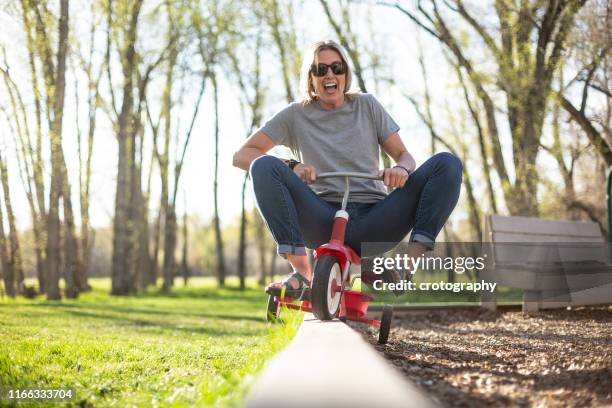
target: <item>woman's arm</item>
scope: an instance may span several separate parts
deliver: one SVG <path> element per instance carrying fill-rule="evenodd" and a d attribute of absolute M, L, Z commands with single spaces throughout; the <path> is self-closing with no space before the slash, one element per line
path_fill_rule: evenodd
<path fill-rule="evenodd" d="M 398 167 L 384 170 L 384 184 L 391 187 L 403 187 L 409 176 L 416 168 L 416 163 L 413 157 L 407 150 L 398 134 L 399 133 L 394 133 L 386 138 L 382 145 L 383 150 L 395 161 Z"/>
<path fill-rule="evenodd" d="M 258 131 L 249 137 L 241 148 L 233 155 L 233 165 L 246 171 L 248 171 L 252 161 L 265 154 L 275 145 L 271 138 L 261 131 Z"/>
<path fill-rule="evenodd" d="M 233 165 L 246 171 L 248 171 L 253 160 L 263 155 L 275 145 L 271 138 L 261 131 L 259 131 L 249 137 L 245 143 L 233 156 Z M 316 170 L 313 166 L 302 163 L 298 163 L 293 170 L 306 184 L 313 184 L 316 180 Z"/>

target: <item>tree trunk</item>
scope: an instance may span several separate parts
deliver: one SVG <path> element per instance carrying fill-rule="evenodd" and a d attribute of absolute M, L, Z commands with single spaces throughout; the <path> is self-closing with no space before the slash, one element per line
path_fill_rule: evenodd
<path fill-rule="evenodd" d="M 489 198 L 490 211 L 494 214 L 498 214 L 497 204 L 491 178 L 491 169 L 489 163 L 489 159 L 485 142 L 485 137 L 483 127 L 480 120 L 480 114 L 476 105 L 473 104 L 470 98 L 467 86 L 466 86 L 461 69 L 457 64 L 451 62 L 455 69 L 463 91 L 465 101 L 475 126 L 476 126 L 478 138 L 478 143 L 482 165 L 482 174 L 486 184 L 487 190 L 487 194 Z M 478 235 L 477 241 L 481 239 L 481 235 Z M 480 217 L 478 220 L 478 224 L 480 227 Z"/>
<path fill-rule="evenodd" d="M 260 29 L 257 33 L 254 50 L 255 52 L 255 62 L 254 69 L 247 67 L 243 67 L 236 55 L 230 52 L 229 57 L 235 72 L 238 78 L 238 83 L 250 110 L 251 122 L 247 136 L 247 139 L 255 129 L 259 127 L 261 120 L 261 109 L 263 102 L 263 96 L 261 86 L 261 51 L 262 47 L 261 34 Z M 244 289 L 246 285 L 247 266 L 246 268 L 247 234 L 246 188 L 248 181 L 248 171 L 244 177 L 241 190 L 241 211 L 240 232 L 238 254 L 238 274 L 240 281 L 240 290 Z M 283 75 L 285 83 L 285 90 L 287 99 L 293 99 L 288 85 L 289 71 L 287 62 L 285 46 L 281 38 L 280 31 L 278 28 L 279 20 L 274 18 L 272 27 L 275 41 L 281 52 L 281 61 L 283 69 Z M 251 98 L 247 89 L 247 84 L 244 79 L 246 77 L 253 79 L 247 83 L 253 87 L 253 93 Z M 275 11 L 279 5 L 275 2 L 270 5 Z M 253 76 L 244 73 L 253 71 Z M 274 10 L 273 15 L 278 15 Z"/>
<path fill-rule="evenodd" d="M 165 217 L 165 206 L 160 199 L 160 207 L 156 219 L 154 227 L 152 265 L 149 284 L 156 285 L 159 274 L 159 254 L 160 244 L 162 233 L 165 227 L 161 225 L 162 221 Z"/>
<path fill-rule="evenodd" d="M 119 146 L 117 179 L 115 203 L 115 215 L 113 225 L 112 285 L 111 294 L 116 295 L 128 295 L 130 290 L 128 260 L 131 254 L 130 248 L 131 222 L 128 217 L 130 196 L 129 147 L 129 142 L 128 138 L 131 133 L 132 88 L 131 81 L 128 76 L 124 90 L 124 94 L 121 114 L 119 120 L 118 142 Z"/>
<path fill-rule="evenodd" d="M 39 86 L 38 73 L 36 67 L 36 59 L 42 56 L 37 52 L 36 37 L 34 31 L 34 27 L 30 13 L 30 9 L 25 0 L 21 0 L 23 25 L 26 36 L 30 69 L 30 80 L 32 85 L 36 123 L 36 144 L 34 149 L 28 141 L 28 154 L 23 153 L 23 160 L 26 165 L 30 162 L 32 169 L 32 179 L 35 189 L 36 201 L 29 196 L 34 236 L 34 247 L 39 290 L 42 294 L 46 289 L 45 273 L 45 264 L 44 253 L 46 245 L 46 233 L 45 228 L 46 220 L 45 190 L 43 177 L 42 140 L 42 98 Z M 25 110 L 22 116 L 26 117 Z"/>
<path fill-rule="evenodd" d="M 95 19 L 92 23 L 90 34 L 90 55 L 87 70 L 89 88 L 88 97 L 88 130 L 84 170 L 81 164 L 82 156 L 79 155 L 80 164 L 79 169 L 85 175 L 80 174 L 79 178 L 81 227 L 81 260 L 76 281 L 79 292 L 83 292 L 91 290 L 87 278 L 90 266 L 90 260 L 92 245 L 90 238 L 91 231 L 89 211 L 90 201 L 91 173 L 91 164 L 93 153 L 93 148 L 97 117 L 97 111 L 99 103 L 101 103 L 99 89 L 100 79 L 105 69 L 101 68 L 95 80 L 93 80 L 92 68 L 93 66 L 93 55 L 95 32 Z M 95 12 L 93 2 L 92 4 L 91 14 Z"/>
<path fill-rule="evenodd" d="M 59 40 L 57 70 L 55 80 L 55 89 L 53 95 L 53 118 L 51 126 L 51 159 L 52 165 L 47 242 L 47 300 L 61 299 L 61 295 L 59 290 L 60 246 L 59 198 L 62 194 L 63 188 L 62 184 L 64 179 L 62 161 L 62 128 L 64 101 L 66 56 L 68 45 L 69 15 L 69 7 L 68 0 L 60 0 Z"/>
<path fill-rule="evenodd" d="M 142 2 L 138 0 L 130 10 L 130 24 L 126 29 L 124 41 L 121 52 L 123 79 L 123 97 L 121 109 L 118 120 L 118 165 L 115 204 L 115 216 L 113 222 L 113 248 L 111 277 L 112 281 L 111 295 L 128 295 L 132 288 L 132 272 L 129 267 L 132 261 L 133 221 L 129 218 L 132 200 L 132 193 L 129 189 L 132 185 L 131 172 L 133 145 L 133 137 L 135 132 L 134 115 L 134 73 L 137 66 L 135 46 L 136 42 L 138 19 Z M 112 13 L 109 9 L 109 20 Z"/>
<path fill-rule="evenodd" d="M 254 211 L 255 227 L 255 240 L 257 244 L 258 264 L 259 264 L 258 283 L 260 286 L 264 286 L 266 282 L 267 262 L 266 234 L 266 230 L 264 222 L 261 216 L 257 210 Z"/>
<path fill-rule="evenodd" d="M 184 286 L 187 286 L 190 275 L 190 269 L 188 263 L 188 218 L 185 204 L 185 212 L 183 218 L 183 246 L 182 255 L 181 270 L 184 282 Z"/>
<path fill-rule="evenodd" d="M 482 238 L 482 229 L 480 223 L 482 218 L 477 199 L 475 197 L 473 187 L 470 176 L 469 172 L 467 170 L 467 165 L 464 165 L 463 167 L 464 184 L 466 189 L 469 211 L 469 215 L 470 223 L 474 232 L 475 236 L 471 236 L 472 242 L 479 242 Z M 463 157 L 465 161 L 465 159 L 468 155 L 464 153 Z"/>
<path fill-rule="evenodd" d="M 243 290 L 245 289 L 246 270 L 246 233 L 247 221 L 245 203 L 245 194 L 246 186 L 248 178 L 248 174 L 245 175 L 242 186 L 241 195 L 241 211 L 240 234 L 239 240 L 238 263 L 238 274 L 240 282 L 240 289 Z"/>
<path fill-rule="evenodd" d="M 134 240 L 136 261 L 134 272 L 133 288 L 143 289 L 147 286 L 149 278 L 149 273 L 152 263 L 149 251 L 149 236 L 148 209 L 145 204 L 145 200 L 142 192 L 141 177 L 141 166 L 137 166 L 134 172 L 134 178 L 135 182 L 132 190 L 134 195 L 133 204 L 135 212 L 133 218 L 136 227 Z"/>
<path fill-rule="evenodd" d="M 47 235 L 46 258 L 46 286 L 45 291 L 48 300 L 55 300 L 62 299 L 59 288 L 60 268 L 60 231 L 59 208 L 59 201 L 61 186 L 61 175 L 58 175 L 57 164 L 52 164 L 52 173 L 49 206 L 49 210 L 47 218 Z M 52 152 L 52 162 L 57 160 L 57 152 Z M 54 146 L 53 150 L 58 149 Z"/>
<path fill-rule="evenodd" d="M 8 296 L 15 297 L 16 293 L 15 287 L 14 270 L 13 266 L 10 261 L 8 251 L 4 226 L 3 212 L 1 202 L 0 205 L 0 264 L 4 281 L 4 287 Z M 5 172 L 3 163 L 0 157 L 0 164 L 3 164 L 0 168 L 3 178 Z"/>
<path fill-rule="evenodd" d="M 9 261 L 16 286 L 18 294 L 24 294 L 25 289 L 24 284 L 24 273 L 18 234 L 13 210 L 9 185 L 8 180 L 8 170 L 6 164 L 0 156 L 0 174 L 9 228 L 9 242 L 10 254 Z"/>
<path fill-rule="evenodd" d="M 224 248 L 219 216 L 218 197 L 218 178 L 219 156 L 219 120 L 218 97 L 218 87 L 216 79 L 216 75 L 212 72 L 211 77 L 213 87 L 214 97 L 215 125 L 214 134 L 215 146 L 213 198 L 214 200 L 214 213 L 213 220 L 215 232 L 217 257 L 217 273 L 219 286 L 223 287 L 225 283 L 226 268 L 224 254 Z"/>
<path fill-rule="evenodd" d="M 514 186 L 514 194 L 512 199 L 508 204 L 511 213 L 529 216 L 535 216 L 539 215 L 537 195 L 537 186 L 539 177 L 536 166 L 536 159 L 539 147 L 543 118 L 546 107 L 546 99 L 534 96 L 532 89 L 527 89 L 520 93 L 521 97 L 516 99 L 509 97 L 510 106 L 523 106 L 517 110 L 514 120 L 509 120 L 513 137 L 514 160 L 516 175 Z"/>
<path fill-rule="evenodd" d="M 61 172 L 63 177 L 62 184 L 62 201 L 64 213 L 65 235 L 65 258 L 66 262 L 65 279 L 65 294 L 67 298 L 76 298 L 78 294 L 77 277 L 82 274 L 79 254 L 78 243 L 75 232 L 74 218 L 70 193 L 70 185 L 67 175 L 67 171 L 62 151 L 60 149 L 59 154 L 60 158 Z"/>
<path fill-rule="evenodd" d="M 176 246 L 176 216 L 174 206 L 169 205 L 167 210 L 165 223 L 164 246 L 163 275 L 164 279 L 162 289 L 164 291 L 169 291 L 173 284 L 175 273 L 175 259 L 174 254 Z"/>

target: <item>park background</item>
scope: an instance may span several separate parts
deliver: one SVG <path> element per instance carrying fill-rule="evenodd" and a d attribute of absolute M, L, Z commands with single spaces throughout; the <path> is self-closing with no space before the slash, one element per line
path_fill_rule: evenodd
<path fill-rule="evenodd" d="M 399 124 L 402 140 L 420 164 L 435 152 L 452 151 L 464 162 L 464 180 L 459 203 L 439 239 L 471 242 L 481 239 L 483 215 L 491 213 L 595 221 L 607 237 L 605 188 L 607 169 L 612 165 L 610 23 L 611 6 L 606 0 L 497 1 L 217 0 L 0 1 L 0 6 L 0 263 L 4 342 L 0 359 L 2 385 L 69 383 L 88 391 L 80 395 L 84 402 L 117 401 L 145 404 L 152 400 L 218 403 L 234 387 L 291 338 L 291 326 L 271 329 L 265 325 L 262 285 L 288 270 L 254 206 L 246 173 L 232 166 L 232 155 L 250 134 L 290 101 L 299 100 L 298 83 L 302 51 L 311 41 L 333 38 L 347 48 L 358 88 L 374 94 Z M 200 376 L 195 386 L 184 379 L 190 370 Z M 138 381 L 143 358 L 151 372 Z M 276 147 L 272 153 L 287 158 L 291 152 Z M 194 347 L 208 350 L 202 364 Z M 106 370 L 97 368 L 101 360 L 109 362 Z"/>
<path fill-rule="evenodd" d="M 155 276 L 165 277 L 164 289 L 171 287 L 170 275 L 182 274 L 216 276 L 221 285 L 225 276 L 270 275 L 283 264 L 274 255 L 274 246 L 254 207 L 249 184 L 241 170 L 231 167 L 232 155 L 249 135 L 289 101 L 297 100 L 301 51 L 316 38 L 335 38 L 348 49 L 358 87 L 376 95 L 400 125 L 403 141 L 420 163 L 436 151 L 452 151 L 466 163 L 461 201 L 442 234 L 445 241 L 478 241 L 481 235 L 483 213 L 493 213 L 595 221 L 606 234 L 605 187 L 606 167 L 612 164 L 610 149 L 609 6 L 605 1 L 513 3 L 509 2 L 471 3 L 339 1 L 190 2 L 186 1 L 73 2 L 63 10 L 58 2 L 3 2 L 2 4 L 2 79 L 0 135 L 3 172 L 1 249 L 6 290 L 24 292 L 23 277 L 35 277 L 51 298 L 59 297 L 57 278 L 65 277 L 70 297 L 86 288 L 86 276 L 113 276 L 113 293 L 125 294 L 152 284 Z M 277 148 L 276 155 L 287 156 L 289 152 Z"/>

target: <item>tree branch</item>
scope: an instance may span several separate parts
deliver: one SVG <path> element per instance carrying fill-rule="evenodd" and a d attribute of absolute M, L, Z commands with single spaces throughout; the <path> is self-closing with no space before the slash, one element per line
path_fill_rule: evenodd
<path fill-rule="evenodd" d="M 561 102 L 561 106 L 568 112 L 571 117 L 583 130 L 590 141 L 602 157 L 607 166 L 612 166 L 612 151 L 607 143 L 597 130 L 591 123 L 586 116 L 575 107 L 572 104 L 562 93 L 557 92 L 557 96 Z"/>

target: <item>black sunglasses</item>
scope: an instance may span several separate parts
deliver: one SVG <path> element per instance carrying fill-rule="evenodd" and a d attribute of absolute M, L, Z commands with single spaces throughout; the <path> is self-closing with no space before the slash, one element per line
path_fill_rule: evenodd
<path fill-rule="evenodd" d="M 329 65 L 322 63 L 316 64 L 311 65 L 311 71 L 313 75 L 317 77 L 321 77 L 325 76 L 330 67 L 334 75 L 341 75 L 346 72 L 346 68 L 344 62 L 335 62 Z"/>

